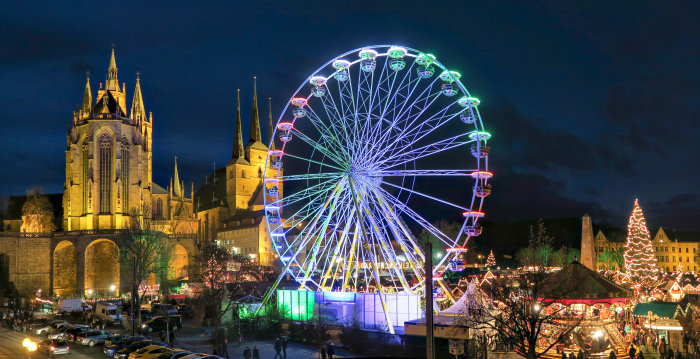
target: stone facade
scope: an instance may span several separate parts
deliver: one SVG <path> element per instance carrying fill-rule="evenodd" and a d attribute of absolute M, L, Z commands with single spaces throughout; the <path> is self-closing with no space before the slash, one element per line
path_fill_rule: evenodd
<path fill-rule="evenodd" d="M 119 263 L 118 231 L 94 231 L 55 232 L 41 236 L 23 233 L 1 233 L 0 238 L 0 256 L 8 261 L 6 266 L 10 281 L 14 283 L 21 294 L 30 296 L 36 294 L 39 289 L 44 296 L 62 296 L 98 294 L 115 295 L 131 289 L 130 275 Z M 173 272 L 181 279 L 189 263 L 194 263 L 199 248 L 194 235 L 172 235 L 171 240 L 175 248 L 173 262 Z"/>

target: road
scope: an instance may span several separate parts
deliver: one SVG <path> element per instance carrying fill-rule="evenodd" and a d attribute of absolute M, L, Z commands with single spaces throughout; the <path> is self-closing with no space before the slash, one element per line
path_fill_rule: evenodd
<path fill-rule="evenodd" d="M 46 338 L 27 333 L 15 332 L 4 328 L 0 328 L 0 359 L 27 359 L 27 351 L 22 345 L 23 340 L 28 337 L 32 340 L 38 343 L 46 339 Z M 108 358 L 102 352 L 103 346 L 89 347 L 74 343 L 69 344 L 71 353 L 66 355 L 57 355 L 55 358 L 62 359 Z M 31 357 L 33 359 L 46 359 L 49 357 L 45 353 L 34 352 Z"/>

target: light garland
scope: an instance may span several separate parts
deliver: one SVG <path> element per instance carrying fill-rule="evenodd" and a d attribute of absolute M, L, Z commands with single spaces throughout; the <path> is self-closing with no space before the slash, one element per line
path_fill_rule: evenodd
<path fill-rule="evenodd" d="M 624 262 L 628 278 L 633 284 L 644 285 L 648 285 L 657 280 L 658 272 L 656 267 L 657 261 L 652 244 L 643 213 L 636 198 L 634 208 L 629 220 L 627 241 L 625 245 Z"/>

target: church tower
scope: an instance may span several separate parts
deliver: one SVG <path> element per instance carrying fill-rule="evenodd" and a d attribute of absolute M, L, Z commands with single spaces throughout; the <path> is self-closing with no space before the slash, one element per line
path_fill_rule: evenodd
<path fill-rule="evenodd" d="M 130 113 L 127 112 L 126 85 L 119 83 L 114 49 L 112 49 L 105 84 L 100 83 L 94 103 L 89 76 L 87 80 L 81 108 L 74 112 L 72 124 L 68 132 L 66 154 L 66 181 L 64 185 L 64 229 L 68 231 L 90 229 L 118 229 L 127 227 L 131 216 L 135 215 L 144 218 L 151 218 L 152 164 L 152 114 L 146 115 L 138 73 Z"/>
<path fill-rule="evenodd" d="M 262 209 L 262 204 L 254 204 L 255 200 L 262 188 L 262 178 L 264 173 L 268 148 L 262 142 L 258 108 L 256 79 L 254 76 L 254 89 L 250 136 L 248 143 L 244 148 L 243 143 L 240 104 L 240 91 L 238 91 L 238 101 L 234 142 L 232 157 L 226 166 L 226 201 L 229 208 L 229 215 L 233 215 L 238 210 L 248 210 L 253 211 Z"/>

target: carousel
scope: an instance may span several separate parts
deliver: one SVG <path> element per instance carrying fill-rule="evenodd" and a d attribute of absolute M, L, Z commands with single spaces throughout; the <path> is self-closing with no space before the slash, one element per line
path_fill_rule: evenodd
<path fill-rule="evenodd" d="M 608 357 L 610 350 L 615 351 L 618 358 L 626 358 L 629 343 L 620 332 L 620 325 L 625 306 L 629 305 L 633 292 L 615 283 L 583 265 L 576 260 L 560 270 L 550 275 L 545 281 L 545 293 L 553 293 L 549 298 L 538 298 L 543 302 L 553 302 L 554 304 L 542 309 L 547 315 L 561 309 L 570 318 L 578 323 L 565 341 L 556 347 L 556 351 L 547 353 L 546 357 L 561 358 L 561 352 L 576 353 L 580 350 L 590 356 Z M 557 332 L 556 325 L 547 331 Z M 570 328 L 571 323 L 561 323 Z"/>

